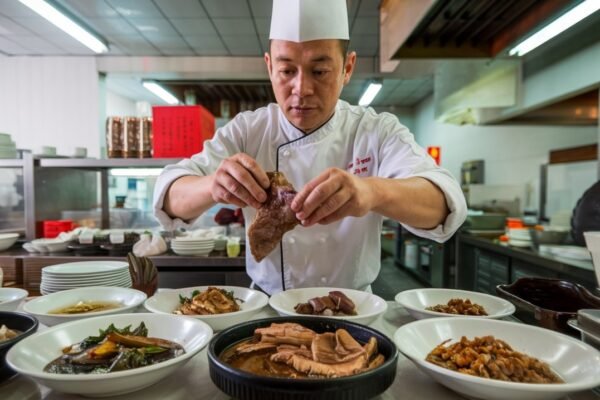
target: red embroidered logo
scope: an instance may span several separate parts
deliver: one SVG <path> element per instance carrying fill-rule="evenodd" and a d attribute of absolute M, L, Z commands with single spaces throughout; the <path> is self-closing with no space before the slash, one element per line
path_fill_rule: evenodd
<path fill-rule="evenodd" d="M 369 156 L 364 158 L 358 157 L 353 161 L 355 162 L 350 162 L 347 166 L 347 170 L 352 173 L 356 175 L 365 174 L 369 172 L 369 165 L 373 157 Z"/>

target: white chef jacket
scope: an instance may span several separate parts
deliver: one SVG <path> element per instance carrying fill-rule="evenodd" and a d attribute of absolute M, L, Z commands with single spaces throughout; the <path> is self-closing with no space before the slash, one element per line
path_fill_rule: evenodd
<path fill-rule="evenodd" d="M 224 127 L 217 130 L 212 140 L 204 142 L 204 151 L 174 165 L 167 166 L 159 177 L 155 186 L 154 205 L 155 216 L 167 230 L 188 226 L 194 222 L 171 218 L 163 210 L 164 197 L 172 182 L 182 176 L 212 174 L 224 159 L 240 152 L 251 155 L 265 171 L 282 171 L 298 192 L 308 182 L 329 167 L 337 167 L 362 177 L 373 176 L 388 178 L 424 177 L 438 186 L 444 193 L 450 212 L 444 223 L 430 230 L 404 227 L 416 235 L 442 242 L 450 238 L 466 218 L 466 203 L 459 185 L 449 172 L 439 167 L 415 141 L 413 135 L 390 113 L 377 114 L 373 109 L 350 105 L 339 99 L 333 117 L 319 129 L 307 135 L 295 127 L 287 120 L 277 104 L 272 104 L 254 111 L 240 113 Z M 384 216 L 371 212 L 361 218 L 349 217 L 328 225 L 315 225 L 307 228 L 300 225 L 285 234 L 279 247 L 260 262 L 256 262 L 246 245 L 246 272 L 262 289 L 271 294 L 291 288 L 323 286 L 364 290 L 376 279 L 380 269 L 380 233 Z M 254 218 L 256 210 L 247 206 L 243 212 L 248 225 Z"/>

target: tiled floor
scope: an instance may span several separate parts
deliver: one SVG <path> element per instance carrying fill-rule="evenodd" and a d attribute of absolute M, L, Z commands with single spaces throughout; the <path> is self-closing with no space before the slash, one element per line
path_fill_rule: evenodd
<path fill-rule="evenodd" d="M 395 265 L 393 258 L 389 257 L 383 259 L 380 274 L 372 285 L 373 292 L 379 296 L 386 300 L 394 300 L 395 295 L 399 292 L 406 290 L 425 287 L 422 283 L 418 281 L 411 275 L 399 267 Z"/>

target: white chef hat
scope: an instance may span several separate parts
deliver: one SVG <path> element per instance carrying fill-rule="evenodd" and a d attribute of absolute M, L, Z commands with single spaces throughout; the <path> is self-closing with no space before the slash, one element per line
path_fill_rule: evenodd
<path fill-rule="evenodd" d="M 274 39 L 299 42 L 323 39 L 340 39 L 349 40 L 349 33 L 346 0 L 273 0 L 270 34 L 270 39 Z"/>

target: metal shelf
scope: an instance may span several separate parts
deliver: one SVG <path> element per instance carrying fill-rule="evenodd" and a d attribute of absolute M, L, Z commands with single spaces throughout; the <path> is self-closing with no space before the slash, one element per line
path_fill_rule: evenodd
<path fill-rule="evenodd" d="M 23 160 L 21 159 L 0 159 L 0 168 L 8 168 L 6 167 L 15 168 L 19 168 L 23 167 Z"/>
<path fill-rule="evenodd" d="M 40 158 L 37 165 L 41 167 L 74 168 L 106 169 L 113 168 L 143 168 L 162 167 L 179 162 L 182 158 L 144 158 L 140 159 L 134 158 L 120 158 L 104 159 L 82 158 Z"/>

